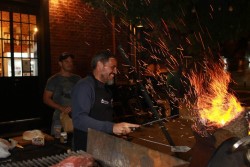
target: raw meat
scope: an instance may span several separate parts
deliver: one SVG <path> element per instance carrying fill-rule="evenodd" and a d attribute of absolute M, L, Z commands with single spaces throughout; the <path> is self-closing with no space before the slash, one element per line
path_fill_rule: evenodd
<path fill-rule="evenodd" d="M 93 167 L 94 163 L 94 159 L 91 155 L 85 154 L 87 155 L 76 155 L 70 156 L 65 159 L 57 164 L 56 164 L 50 167 Z"/>

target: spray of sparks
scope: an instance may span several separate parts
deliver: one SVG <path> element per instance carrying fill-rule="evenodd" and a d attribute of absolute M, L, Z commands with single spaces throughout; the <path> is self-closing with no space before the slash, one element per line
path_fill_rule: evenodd
<path fill-rule="evenodd" d="M 183 77 L 180 81 L 185 89 L 185 96 L 181 99 L 175 96 L 174 89 L 170 89 L 166 85 L 167 79 L 167 75 L 158 75 L 155 73 L 151 74 L 157 79 L 159 85 L 164 89 L 166 94 L 177 101 L 185 101 L 187 106 L 194 114 L 207 130 L 211 127 L 215 127 L 219 128 L 227 124 L 234 119 L 244 110 L 234 95 L 228 91 L 228 86 L 231 81 L 229 73 L 224 70 L 223 63 L 212 63 L 208 61 L 204 61 L 202 70 L 198 70 L 195 68 L 188 73 L 182 72 Z M 198 14 L 194 8 L 192 12 L 196 17 L 196 21 L 201 30 L 192 33 L 192 39 L 189 34 L 183 38 L 178 38 L 176 33 L 172 34 L 173 29 L 177 31 L 178 24 L 187 27 L 185 21 L 186 20 L 180 17 L 185 17 L 186 14 L 180 5 L 180 10 L 182 11 L 182 15 L 178 16 L 177 22 L 169 22 L 161 18 L 161 26 L 156 25 L 150 18 L 143 18 L 144 26 L 154 30 L 154 32 L 144 32 L 144 42 L 148 45 L 145 47 L 138 42 L 137 37 L 138 33 L 132 28 L 129 36 L 130 42 L 128 42 L 133 51 L 128 55 L 131 57 L 136 57 L 137 53 L 146 53 L 150 59 L 165 65 L 163 69 L 166 73 L 171 73 L 176 67 L 183 66 L 183 53 L 185 50 L 183 46 L 184 44 L 186 48 L 193 47 L 194 43 L 199 43 L 203 51 L 209 51 L 209 48 L 205 42 L 204 38 L 205 34 L 212 40 L 212 37 L 208 29 L 202 25 Z M 144 77 L 146 68 L 148 66 L 148 62 L 144 60 L 137 60 L 136 61 L 137 66 L 130 68 L 126 77 L 130 80 L 130 74 L 134 72 L 139 73 L 142 78 Z M 119 2 L 106 0 L 105 3 L 123 16 L 125 16 L 124 9 L 128 11 L 128 1 L 124 0 L 121 6 L 118 6 Z M 157 93 L 152 85 L 149 81 L 146 87 L 148 92 L 157 95 Z M 211 3 L 209 6 L 210 9 L 209 14 L 213 21 L 214 7 Z M 129 28 L 131 25 L 128 20 L 122 18 L 121 23 Z M 121 26 L 118 24 L 115 29 L 117 33 L 123 33 Z M 148 0 L 143 0 L 140 2 L 147 6 L 151 4 L 152 1 Z M 177 48 L 172 49 L 169 45 L 173 44 Z M 182 44 L 176 44 L 176 40 L 182 42 Z M 127 69 L 126 65 L 123 66 Z M 156 98 L 160 98 L 158 95 Z"/>

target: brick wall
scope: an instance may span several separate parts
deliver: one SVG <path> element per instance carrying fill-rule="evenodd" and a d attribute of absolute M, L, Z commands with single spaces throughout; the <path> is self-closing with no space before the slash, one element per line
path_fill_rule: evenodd
<path fill-rule="evenodd" d="M 81 76 L 85 76 L 90 70 L 90 61 L 92 56 L 98 52 L 104 49 L 108 48 L 112 50 L 112 32 L 111 17 L 106 15 L 101 11 L 92 9 L 80 0 L 50 0 L 49 5 L 49 19 L 50 25 L 51 59 L 51 72 L 52 74 L 57 72 L 59 68 L 58 65 L 58 57 L 61 52 L 67 51 L 72 53 L 76 55 L 75 66 L 76 64 L 76 73 L 80 74 Z"/>

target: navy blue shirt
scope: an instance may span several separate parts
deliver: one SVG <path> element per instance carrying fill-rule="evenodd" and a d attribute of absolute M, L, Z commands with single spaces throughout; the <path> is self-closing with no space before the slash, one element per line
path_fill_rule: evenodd
<path fill-rule="evenodd" d="M 76 129 L 87 132 L 89 128 L 101 131 L 108 133 L 113 133 L 113 124 L 115 123 L 108 121 L 102 121 L 95 119 L 90 116 L 90 112 L 95 102 L 95 86 L 99 86 L 97 87 L 105 89 L 105 84 L 100 82 L 96 80 L 91 76 L 87 76 L 79 81 L 77 83 L 74 87 L 72 93 L 72 115 L 73 125 Z"/>

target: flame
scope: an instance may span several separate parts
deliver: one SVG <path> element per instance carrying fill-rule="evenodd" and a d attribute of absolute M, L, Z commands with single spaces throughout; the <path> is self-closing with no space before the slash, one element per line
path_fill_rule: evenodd
<path fill-rule="evenodd" d="M 201 72 L 196 71 L 192 71 L 190 77 L 190 82 L 194 87 L 197 99 L 195 105 L 196 109 L 198 112 L 198 116 L 203 124 L 207 127 L 215 127 L 219 128 L 225 126 L 234 119 L 237 118 L 244 109 L 234 95 L 228 91 L 228 86 L 231 81 L 230 74 L 224 70 L 223 65 L 219 63 L 211 65 L 209 65 L 206 63 L 204 70 L 200 71 Z"/>

